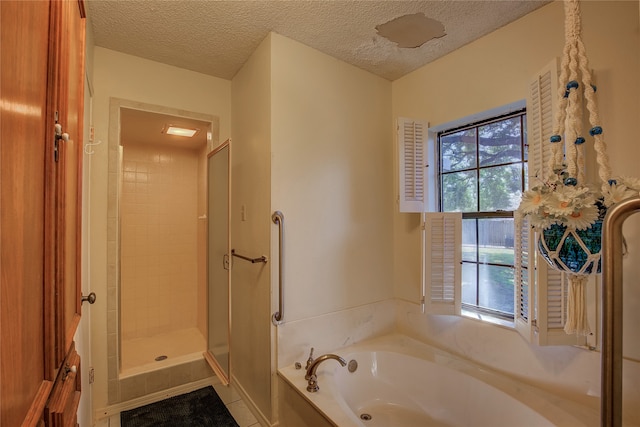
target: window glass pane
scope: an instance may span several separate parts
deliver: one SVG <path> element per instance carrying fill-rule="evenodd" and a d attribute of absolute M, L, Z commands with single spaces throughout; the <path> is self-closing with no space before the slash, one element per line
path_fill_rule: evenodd
<path fill-rule="evenodd" d="M 445 212 L 470 212 L 477 211 L 477 179 L 476 170 L 472 171 L 451 173 L 442 175 L 442 210 Z"/>
<path fill-rule="evenodd" d="M 521 194 L 527 179 L 527 163 L 525 115 L 516 113 L 511 117 L 477 123 L 467 128 L 439 135 L 440 162 L 440 204 L 442 211 L 455 211 L 470 214 L 480 211 L 482 215 L 462 219 L 462 302 L 468 307 L 474 306 L 513 315 L 514 307 L 514 279 L 513 275 L 514 251 L 514 218 L 489 217 L 488 213 L 499 211 L 515 211 L 519 205 Z"/>
<path fill-rule="evenodd" d="M 514 265 L 514 220 L 511 218 L 496 218 L 492 219 L 478 219 L 479 251 L 480 262 L 486 263 L 501 264 L 512 266 Z"/>
<path fill-rule="evenodd" d="M 477 305 L 477 269 L 478 265 L 474 263 L 462 263 L 462 291 L 461 302 L 467 304 L 473 305 Z"/>
<path fill-rule="evenodd" d="M 479 143 L 479 158 L 481 167 L 514 162 L 520 162 L 522 158 L 521 146 L 521 126 L 519 117 L 512 118 L 488 124 L 478 127 Z"/>
<path fill-rule="evenodd" d="M 480 170 L 480 211 L 487 211 L 504 210 L 509 211 L 516 210 L 520 202 L 521 197 L 522 175 L 522 163 L 516 164 L 493 167 Z"/>
<path fill-rule="evenodd" d="M 462 261 L 470 261 L 477 262 L 477 244 L 476 219 L 462 219 Z"/>
<path fill-rule="evenodd" d="M 496 310 L 507 313 L 513 314 L 514 292 L 514 276 L 513 269 L 509 267 L 504 267 L 484 265 L 479 265 L 479 273 L 478 296 L 479 300 L 478 305 L 485 308 Z"/>
<path fill-rule="evenodd" d="M 463 130 L 449 135 L 441 136 L 440 141 L 442 172 L 446 172 L 477 167 L 476 154 L 476 140 L 475 136 L 476 132 L 475 128 L 473 129 Z"/>

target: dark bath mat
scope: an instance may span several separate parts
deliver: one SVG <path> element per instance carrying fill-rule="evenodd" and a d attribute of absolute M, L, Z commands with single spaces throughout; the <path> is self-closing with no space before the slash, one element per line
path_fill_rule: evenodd
<path fill-rule="evenodd" d="M 121 427 L 239 427 L 215 391 L 213 387 L 209 386 L 189 393 L 173 397 L 134 409 L 121 412 Z"/>

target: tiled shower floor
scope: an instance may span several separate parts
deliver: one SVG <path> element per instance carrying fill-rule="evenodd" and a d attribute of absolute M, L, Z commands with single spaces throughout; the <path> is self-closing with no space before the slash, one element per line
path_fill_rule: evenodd
<path fill-rule="evenodd" d="M 192 358 L 194 354 L 201 358 L 203 353 L 206 349 L 206 339 L 197 328 L 190 328 L 161 334 L 152 337 L 123 340 L 121 344 L 121 377 L 159 368 L 161 365 L 168 366 L 181 363 Z M 158 356 L 167 356 L 164 361 L 155 361 Z"/>

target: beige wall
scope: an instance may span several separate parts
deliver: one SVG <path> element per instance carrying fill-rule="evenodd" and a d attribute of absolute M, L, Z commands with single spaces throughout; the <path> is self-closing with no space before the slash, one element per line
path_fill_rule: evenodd
<path fill-rule="evenodd" d="M 232 117 L 232 201 L 231 238 L 234 249 L 250 256 L 268 255 L 272 261 L 263 267 L 235 259 L 232 271 L 232 372 L 266 416 L 270 416 L 270 382 L 266 376 L 272 371 L 275 358 L 270 357 L 272 327 L 268 319 L 277 308 L 278 227 L 270 221 L 272 212 L 279 209 L 285 216 L 285 312 L 283 329 L 289 322 L 392 298 L 392 227 L 393 195 L 392 180 L 391 84 L 386 81 L 272 32 L 233 80 Z"/>
<path fill-rule="evenodd" d="M 391 127 L 391 83 L 386 80 L 337 60 L 285 37 L 272 34 L 272 210 L 282 210 L 286 226 L 285 305 L 286 309 L 285 322 L 302 319 L 392 298 L 393 216 L 393 135 Z"/>
<path fill-rule="evenodd" d="M 271 96 L 270 71 L 271 58 L 270 37 L 266 37 L 232 81 L 232 141 L 230 146 L 231 158 L 231 246 L 240 254 L 250 257 L 269 256 L 271 220 L 270 203 L 271 196 L 270 177 L 271 114 L 270 109 Z M 233 257 L 231 275 L 231 363 L 231 373 L 237 386 L 245 391 L 266 419 L 271 419 L 271 374 L 270 271 L 272 264 L 252 263 Z M 245 214 L 244 220 L 241 214 L 242 210 Z"/>
<path fill-rule="evenodd" d="M 89 383 L 89 369 L 92 365 L 90 318 L 90 310 L 83 309 L 80 323 L 74 337 L 76 348 L 80 357 L 83 362 L 81 374 L 82 382 L 82 392 L 78 410 L 78 424 L 83 425 L 90 425 L 93 418 L 91 403 L 92 395 Z M 82 295 L 88 295 L 92 290 L 89 278 L 90 266 L 90 261 L 86 253 L 89 243 L 90 224 L 88 223 L 89 211 L 89 182 L 91 167 L 91 155 L 86 152 L 83 156 L 82 199 L 82 291 Z M 85 144 L 90 141 L 92 87 L 89 85 L 92 80 L 93 51 L 94 47 L 92 31 L 87 31 L 85 42 L 85 68 L 84 91 L 83 140 Z M 91 23 L 87 18 L 86 26 L 90 27 Z"/>
<path fill-rule="evenodd" d="M 562 2 L 554 2 L 501 29 L 393 82 L 393 117 L 403 116 L 428 120 L 432 127 L 524 99 L 530 78 L 554 57 L 561 56 L 564 43 Z M 639 176 L 637 160 L 640 156 L 638 141 L 640 56 L 638 2 L 589 1 L 582 3 L 583 37 L 598 88 L 597 97 L 613 173 Z M 531 373 L 527 366 L 537 366 L 566 385 L 590 393 L 589 387 L 598 388 L 597 378 L 589 372 L 599 372 L 597 352 L 582 366 L 578 360 L 585 360 L 578 353 L 550 348 L 542 349 L 530 347 L 513 331 L 484 326 L 470 320 L 450 321 L 442 317 L 419 316 L 412 321 L 424 324 L 425 338 L 496 368 Z M 396 296 L 414 301 L 419 293 L 419 256 L 420 240 L 418 214 L 394 214 L 395 239 L 394 262 Z M 633 218 L 624 230 L 630 253 L 625 262 L 624 271 L 625 354 L 636 360 L 640 359 L 640 343 L 636 325 L 640 323 L 640 290 L 635 282 L 640 275 L 640 235 L 639 218 Z"/>
<path fill-rule="evenodd" d="M 199 221 L 198 201 L 199 197 L 198 172 L 198 152 L 194 150 L 128 143 L 123 150 L 122 186 L 120 196 L 120 225 L 121 229 L 120 250 L 120 300 L 121 340 L 143 338 L 180 329 L 196 327 L 198 318 L 197 283 L 200 254 L 197 247 Z"/>
<path fill-rule="evenodd" d="M 92 306 L 92 354 L 95 371 L 95 382 L 93 386 L 93 409 L 106 407 L 109 387 L 119 387 L 115 378 L 106 378 L 112 370 L 107 368 L 116 361 L 107 360 L 107 345 L 113 346 L 117 337 L 113 334 L 107 334 L 107 330 L 112 330 L 117 318 L 113 313 L 107 313 L 107 300 L 113 307 L 117 302 L 117 295 L 114 288 L 107 289 L 108 278 L 117 274 L 111 266 L 113 261 L 107 259 L 108 248 L 107 237 L 108 229 L 115 225 L 106 219 L 114 214 L 107 202 L 109 192 L 116 190 L 108 187 L 108 156 L 113 154 L 108 153 L 109 127 L 109 106 L 111 97 L 216 116 L 220 118 L 219 137 L 223 140 L 229 137 L 230 125 L 231 85 L 228 81 L 127 55 L 95 46 L 92 70 L 94 91 L 93 106 L 93 120 L 96 140 L 103 143 L 94 147 L 95 153 L 91 158 L 91 178 L 90 182 L 91 200 L 90 213 L 91 233 L 90 238 L 91 288 L 98 296 L 98 302 Z"/>

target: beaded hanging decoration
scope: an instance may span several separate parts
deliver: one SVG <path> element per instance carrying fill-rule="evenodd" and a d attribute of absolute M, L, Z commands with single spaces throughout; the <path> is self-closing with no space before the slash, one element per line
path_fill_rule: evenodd
<path fill-rule="evenodd" d="M 584 45 L 582 41 L 580 8 L 578 0 L 565 0 L 565 42 L 559 79 L 562 84 L 557 93 L 559 107 L 554 116 L 553 131 L 548 145 L 550 152 L 548 165 L 549 175 L 542 184 L 524 192 L 520 205 L 515 215 L 516 229 L 520 230 L 524 217 L 528 217 L 529 223 L 537 232 L 537 249 L 552 268 L 565 272 L 568 276 L 567 318 L 564 329 L 567 334 L 589 335 L 590 331 L 586 316 L 584 292 L 588 275 L 601 273 L 601 233 L 602 223 L 608 207 L 627 198 L 640 195 L 640 180 L 626 177 L 612 178 L 603 131 L 596 102 L 596 87 L 593 83 Z M 583 133 L 584 126 L 583 119 L 585 105 L 590 127 L 588 134 L 593 140 L 600 186 L 595 188 L 586 184 L 585 149 L 587 138 Z"/>
<path fill-rule="evenodd" d="M 565 43 L 559 80 L 567 84 L 558 90 L 559 107 L 554 118 L 553 134 L 550 139 L 551 155 L 548 168 L 556 174 L 562 173 L 562 185 L 576 187 L 585 185 L 585 146 L 586 138 L 582 136 L 583 126 L 583 101 L 585 101 L 591 127 L 589 134 L 593 137 L 599 175 L 603 192 L 608 189 L 611 173 L 595 95 L 597 89 L 592 80 L 585 48 L 581 36 L 581 18 L 578 0 L 569 0 L 564 2 L 565 18 Z M 600 214 L 597 221 L 598 225 L 582 232 L 558 225 L 554 225 L 542 231 L 538 246 L 545 259 L 553 266 L 568 273 L 568 283 L 567 320 L 564 329 L 567 334 L 588 335 L 591 331 L 588 323 L 585 297 L 586 275 L 600 272 L 601 231 L 601 221 L 606 210 L 598 209 Z M 549 241 L 558 241 L 557 234 L 561 235 L 558 246 L 550 248 Z"/>
<path fill-rule="evenodd" d="M 607 192 L 611 175 L 611 170 L 608 157 L 595 96 L 597 88 L 592 82 L 592 78 L 584 45 L 581 36 L 581 22 L 580 9 L 578 0 L 569 0 L 564 2 L 565 10 L 565 43 L 560 74 L 559 78 L 561 82 L 567 82 L 565 87 L 560 87 L 558 95 L 559 101 L 559 107 L 554 118 L 553 134 L 550 139 L 552 155 L 549 162 L 550 170 L 555 171 L 566 169 L 568 176 L 564 180 L 564 184 L 573 186 L 585 183 L 584 146 L 586 139 L 581 135 L 583 127 L 582 119 L 583 115 L 581 95 L 585 98 L 591 128 L 588 133 L 594 138 L 594 148 L 596 155 L 599 175 L 603 192 Z M 580 92 L 580 79 L 582 83 L 582 92 Z M 564 134 L 564 145 L 559 143 L 563 141 Z"/>
<path fill-rule="evenodd" d="M 564 4 L 565 18 L 565 42 L 559 79 L 564 84 L 558 90 L 559 107 L 555 112 L 552 136 L 550 138 L 549 176 L 541 187 L 535 187 L 525 193 L 516 215 L 516 228 L 521 223 L 523 216 L 529 215 L 531 223 L 538 232 L 537 248 L 549 265 L 568 274 L 567 320 L 565 324 L 565 332 L 571 334 L 588 335 L 590 331 L 586 315 L 584 289 L 587 275 L 600 272 L 601 235 L 599 226 L 606 209 L 602 203 L 602 193 L 595 194 L 585 184 L 585 145 L 586 139 L 583 135 L 583 101 L 585 101 L 591 127 L 590 134 L 594 139 L 594 145 L 603 193 L 609 185 L 611 173 L 595 98 L 596 88 L 593 84 L 584 45 L 581 38 L 581 20 L 578 0 L 566 0 Z"/>

